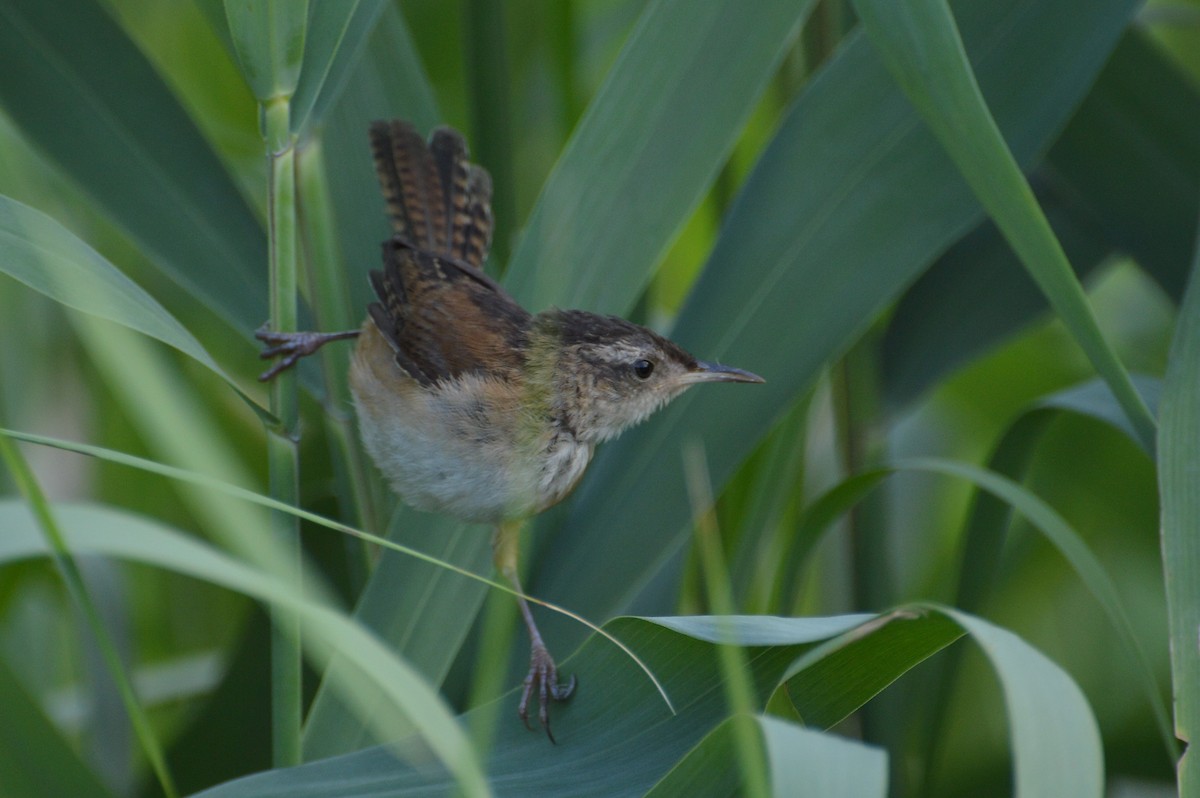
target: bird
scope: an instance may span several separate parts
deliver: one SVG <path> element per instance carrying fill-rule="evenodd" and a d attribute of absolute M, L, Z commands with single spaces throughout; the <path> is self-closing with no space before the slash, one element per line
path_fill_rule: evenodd
<path fill-rule="evenodd" d="M 327 333 L 259 330 L 264 359 L 279 358 L 259 379 L 267 381 L 332 340 L 357 339 L 348 375 L 363 446 L 401 499 L 414 508 L 492 526 L 494 567 L 513 587 L 531 643 L 530 663 L 517 713 L 528 729 L 530 701 L 537 695 L 539 723 L 553 744 L 549 706 L 572 697 L 578 683 L 574 675 L 564 682 L 537 627 L 519 580 L 519 533 L 526 520 L 563 500 L 581 480 L 597 445 L 641 421 L 693 385 L 712 382 L 763 383 L 764 379 L 748 371 L 701 360 L 659 333 L 616 316 L 553 307 L 532 315 L 483 270 L 493 231 L 490 175 L 470 160 L 464 136 L 446 125 L 435 129 L 427 142 L 412 124 L 401 119 L 372 122 L 369 135 L 375 167 L 395 233 L 382 244 L 382 268 L 368 273 L 375 297 L 359 329 Z"/>

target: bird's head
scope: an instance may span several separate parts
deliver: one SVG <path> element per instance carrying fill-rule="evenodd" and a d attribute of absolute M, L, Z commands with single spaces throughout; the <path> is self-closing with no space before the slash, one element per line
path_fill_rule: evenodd
<path fill-rule="evenodd" d="M 579 311 L 554 310 L 539 315 L 535 326 L 548 349 L 555 352 L 553 371 L 549 378 L 555 411 L 581 440 L 596 442 L 612 438 L 626 428 L 641 421 L 694 384 L 709 382 L 733 382 L 762 383 L 763 378 L 743 370 L 699 360 L 675 343 L 645 327 L 614 317 Z"/>

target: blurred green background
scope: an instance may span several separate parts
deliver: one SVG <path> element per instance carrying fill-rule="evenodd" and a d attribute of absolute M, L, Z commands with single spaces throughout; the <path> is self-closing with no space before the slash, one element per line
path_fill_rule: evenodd
<path fill-rule="evenodd" d="M 389 116 L 457 127 L 494 180 L 497 233 L 488 267 L 533 311 L 554 304 L 621 314 L 670 334 L 698 355 L 763 373 L 767 386 L 697 391 L 603 449 L 574 497 L 533 522 L 526 589 L 601 624 L 617 616 L 718 612 L 726 588 L 736 612 L 800 617 L 882 612 L 914 601 L 958 605 L 1020 636 L 1078 683 L 1099 725 L 1108 795 L 1159 796 L 1183 791 L 1148 693 L 1173 706 L 1167 596 L 1185 596 L 1181 618 L 1200 611 L 1188 560 L 1169 584 L 1162 564 L 1195 537 L 1194 519 L 1166 534 L 1163 427 L 1156 452 L 1140 446 L 1077 340 L 1047 303 L 921 113 L 856 17 L 874 3 L 587 0 L 336 2 L 311 0 L 299 87 L 292 99 L 302 327 L 356 326 L 388 226 L 371 172 L 365 124 Z M 268 317 L 266 120 L 244 73 L 220 0 L 0 0 L 0 196 L 0 375 L 0 427 L 124 451 L 267 494 L 267 434 L 251 403 L 267 406 L 251 331 Z M 1063 0 L 1006 4 L 966 0 L 950 5 L 984 98 L 1083 286 L 1100 329 L 1152 408 L 1191 372 L 1177 336 L 1200 206 L 1200 3 Z M 122 657 L 182 795 L 272 767 L 268 615 L 249 596 L 150 565 L 81 555 L 86 591 Z M 0 565 L 0 696 L 27 725 L 0 754 L 0 795 L 63 795 L 30 774 L 50 768 L 82 794 L 162 795 L 85 619 L 51 560 L 8 554 Z M 411 664 L 456 712 L 484 705 L 519 682 L 524 643 L 505 596 L 438 568 L 305 522 L 301 530 L 312 580 Z M 832 732 L 887 751 L 887 795 L 983 796 L 1013 793 L 1013 735 L 990 661 L 962 642 L 889 667 L 901 678 Z M 347 346 L 301 369 L 299 505 L 487 576 L 489 532 L 399 508 L 358 447 L 344 382 Z M 103 459 L 25 444 L 21 448 L 51 502 L 114 506 L 255 561 L 239 546 L 266 532 L 262 508 Z M 202 345 L 230 382 L 186 354 L 121 326 L 123 311 L 72 296 L 73 274 L 47 253 L 78 238 L 140 287 Z M 970 481 L 903 466 L 910 458 L 942 458 L 1004 473 L 1058 513 L 1094 558 L 1149 667 L 1139 667 L 1090 582 L 1024 517 L 1030 504 L 990 506 Z M 322 683 L 319 660 L 304 671 L 305 761 L 355 750 L 374 741 L 353 709 Z M 725 713 L 664 753 L 608 794 L 642 794 L 682 767 L 682 757 Z M 822 520 L 812 503 L 853 476 L 897 464 L 897 473 Z M 576 620 L 537 612 L 560 662 L 589 636 Z M 718 532 L 725 579 L 701 564 L 696 516 Z M 804 700 L 769 684 L 771 714 L 802 722 Z M 573 794 L 606 794 L 588 779 L 622 770 L 599 752 Z M 539 739 L 515 754 L 546 765 L 557 753 Z M 523 735 L 506 696 L 495 733 Z M 0 469 L 1 501 L 21 505 L 16 481 Z M 707 463 L 703 485 L 687 476 L 687 451 Z M 754 792 L 748 785 L 707 783 L 712 795 Z M 785 777 L 768 756 L 767 780 L 780 795 Z M 736 744 L 723 767 L 753 770 Z M 303 794 L 352 794 L 353 780 Z M 32 208 L 58 223 L 35 234 Z M 590 711 L 571 705 L 561 735 Z M 716 494 L 715 514 L 705 516 L 702 487 Z M 663 657 L 685 644 L 657 638 Z M 1185 456 L 1200 447 L 1180 426 Z M 490 647 L 508 640 L 512 663 Z M 50 275 L 41 286 L 19 264 Z"/>

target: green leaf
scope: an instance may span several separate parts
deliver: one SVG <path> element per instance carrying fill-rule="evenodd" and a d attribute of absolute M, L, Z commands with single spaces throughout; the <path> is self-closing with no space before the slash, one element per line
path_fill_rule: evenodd
<path fill-rule="evenodd" d="M 564 523 L 549 542 L 531 585 L 531 591 L 599 619 L 623 610 L 646 611 L 671 606 L 689 515 L 679 452 L 688 437 L 702 437 L 714 485 L 720 488 L 781 414 L 810 386 L 826 363 L 846 348 L 926 265 L 981 217 L 957 170 L 902 96 L 864 38 L 851 35 L 790 110 L 727 217 L 722 234 L 678 321 L 673 337 L 700 357 L 732 363 L 765 376 L 765 386 L 703 386 L 687 393 L 645 425 L 604 446 L 583 481 Z M 986 94 L 1008 98 L 997 110 L 999 122 L 1023 162 L 1029 162 L 1063 124 L 1070 109 L 1085 92 L 1135 7 L 1130 1 L 1012 4 L 975 0 L 957 6 L 969 53 L 987 54 L 977 65 Z M 551 618 L 541 629 L 549 641 L 577 640 L 578 632 Z M 1041 39 L 1053 32 L 1053 47 Z"/>
<path fill-rule="evenodd" d="M 654 268 L 709 187 L 810 7 L 810 0 L 762 0 L 750 14 L 738 0 L 657 0 L 646 8 L 599 92 L 580 121 L 547 182 L 516 247 L 505 282 L 516 298 L 532 311 L 555 305 L 618 313 L 627 311 L 643 290 Z"/>
<path fill-rule="evenodd" d="M 930 630 L 960 626 L 980 644 L 999 676 L 1008 707 L 1017 781 L 1027 795 L 1093 796 L 1099 793 L 1103 764 L 1099 735 L 1088 705 L 1071 679 L 1049 660 L 1014 635 L 962 612 L 936 607 L 918 607 L 887 615 L 802 618 L 747 616 L 614 619 L 605 627 L 645 659 L 665 686 L 679 712 L 671 716 L 642 673 L 612 646 L 594 636 L 560 667 L 579 676 L 579 689 L 569 702 L 553 706 L 557 747 L 523 728 L 512 714 L 516 691 L 502 698 L 488 763 L 489 779 L 499 795 L 641 795 L 656 785 L 663 794 L 692 794 L 674 789 L 713 773 L 712 789 L 698 794 L 736 794 L 738 765 L 728 757 L 736 748 L 730 730 L 707 737 L 730 716 L 715 646 L 731 638 L 746 647 L 748 674 L 761 702 L 797 667 L 815 667 L 821 660 L 818 650 L 833 658 L 848 647 L 813 648 L 832 638 L 864 641 L 839 667 L 865 656 L 864 670 L 877 668 L 886 675 L 914 664 L 943 646 L 948 635 Z M 406 761 L 404 742 L 245 778 L 205 792 L 206 798 L 291 796 L 295 798 L 359 794 L 435 794 L 448 788 L 444 774 L 425 764 Z M 881 791 L 883 756 L 832 736 L 775 727 L 781 721 L 760 719 L 775 794 L 794 795 L 799 782 L 823 796 L 855 777 L 842 767 L 815 766 L 809 756 L 854 757 L 866 770 L 853 785 Z M 869 700 L 881 679 L 841 680 L 835 689 L 852 693 L 846 702 Z M 888 653 L 908 629 L 920 640 L 891 662 Z M 465 721 L 498 708 L 484 705 L 465 716 Z M 1031 783 L 1050 785 L 1051 793 L 1028 790 Z M 820 692 L 828 688 L 815 678 L 805 687 Z M 902 636 L 879 633 L 891 627 Z M 797 757 L 809 766 L 795 768 Z"/>
<path fill-rule="evenodd" d="M 768 716 L 751 718 L 765 744 L 772 781 L 771 794 L 780 798 L 825 797 L 863 798 L 887 795 L 887 754 L 882 750 L 856 742 L 817 732 Z M 729 719 L 717 727 L 647 794 L 647 798 L 692 795 L 738 795 L 740 785 L 736 777 L 738 771 L 729 764 L 736 760 L 732 726 L 736 719 Z"/>
<path fill-rule="evenodd" d="M 1099 729 L 1083 694 L 1071 678 L 1048 659 L 1013 634 L 976 617 L 952 609 L 942 609 L 944 613 L 967 631 L 983 650 L 1000 679 L 1009 716 L 1009 736 L 1014 762 L 1014 794 L 1023 798 L 1032 796 L 1093 798 L 1104 793 L 1104 762 Z"/>
<path fill-rule="evenodd" d="M 8 798 L 42 798 L 49 795 L 70 796 L 109 796 L 114 795 L 81 759 L 69 742 L 49 720 L 33 697 L 25 691 L 7 664 L 0 658 L 0 704 L 4 707 L 5 721 L 0 727 L 0 781 Z"/>
<path fill-rule="evenodd" d="M 98 554 L 144 563 L 216 584 L 299 614 L 304 619 L 303 641 L 311 652 L 326 662 L 335 652 L 354 659 L 358 678 L 341 682 L 341 687 L 357 697 L 352 699 L 363 716 L 387 729 L 391 715 L 379 711 L 382 698 L 414 722 L 428 748 L 423 749 L 445 762 L 460 784 L 472 795 L 489 795 L 465 735 L 435 691 L 403 661 L 393 656 L 372 636 L 340 612 L 299 593 L 293 585 L 236 560 L 207 545 L 161 525 L 121 511 L 90 504 L 58 504 L 54 508 L 71 551 L 78 556 Z M 27 507 L 21 502 L 0 499 L 0 527 L 6 531 L 0 539 L 0 564 L 50 554 Z"/>
<path fill-rule="evenodd" d="M 113 321 L 166 343 L 210 369 L 236 389 L 236 384 L 213 360 L 197 340 L 152 297 L 86 244 L 51 218 L 8 197 L 0 196 L 0 270 L 32 288 L 67 306 L 95 316 Z"/>
<path fill-rule="evenodd" d="M 290 97 L 296 88 L 305 51 L 305 37 L 309 13 L 308 0 L 225 0 L 225 10 L 235 51 L 242 68 L 243 75 L 252 92 L 261 104 L 278 97 Z"/>
<path fill-rule="evenodd" d="M 1200 391 L 1200 290 L 1200 248 L 1192 260 L 1192 277 L 1181 307 L 1171 351 L 1162 400 L 1159 439 L 1159 485 L 1162 509 L 1161 525 L 1164 579 L 1167 593 L 1176 736 L 1188 746 L 1179 764 L 1179 788 L 1181 797 L 1195 795 L 1200 789 L 1200 771 L 1194 746 L 1200 731 L 1200 647 L 1197 640 L 1200 618 L 1200 479 Z"/>
<path fill-rule="evenodd" d="M 372 29 L 387 4 L 386 0 L 345 0 L 337 2 L 316 2 L 312 7 L 312 15 L 309 21 L 300 76 L 291 105 L 290 123 L 293 132 L 298 133 L 313 125 L 320 123 L 325 113 L 336 100 L 350 75 Z"/>
<path fill-rule="evenodd" d="M 1181 297 L 1191 250 L 1194 222 L 1200 209 L 1200 145 L 1192 132 L 1200 127 L 1200 93 L 1163 52 L 1136 27 L 1127 30 L 1101 74 L 1031 181 L 1055 232 L 1081 279 L 1114 250 L 1130 255 L 1174 298 Z M 889 322 L 882 360 L 889 402 L 896 407 L 907 403 L 952 369 L 966 363 L 1046 310 L 1047 303 L 990 220 L 959 241 L 906 293 Z"/>
<path fill-rule="evenodd" d="M 946 150 L 1100 375 L 1107 381 L 1146 444 L 1153 443 L 1156 424 L 1131 383 L 1130 377 L 1105 339 L 1066 258 L 987 105 L 968 60 L 955 21 L 945 0 L 895 3 L 884 0 L 857 0 L 855 6 L 863 25 L 893 75 Z"/>
<path fill-rule="evenodd" d="M 0 102 L 24 135 L 88 193 L 100 209 L 132 237 L 157 267 L 204 301 L 207 306 L 248 333 L 260 324 L 266 312 L 266 247 L 263 230 L 223 166 L 149 62 L 95 0 L 64 0 L 50 4 L 35 0 L 17 0 L 0 4 Z"/>

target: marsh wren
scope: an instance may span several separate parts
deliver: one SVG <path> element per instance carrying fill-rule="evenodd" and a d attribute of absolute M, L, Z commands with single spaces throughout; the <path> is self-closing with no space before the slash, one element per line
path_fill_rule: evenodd
<path fill-rule="evenodd" d="M 706 382 L 764 382 L 748 371 L 698 360 L 678 345 L 651 330 L 616 317 L 575 310 L 548 309 L 532 316 L 481 270 L 491 241 L 490 175 L 469 161 L 463 136 L 445 126 L 434 131 L 428 145 L 409 123 L 381 120 L 369 129 L 375 164 L 396 234 L 383 244 L 383 269 L 369 274 L 376 297 L 360 330 L 330 333 L 258 331 L 257 337 L 269 345 L 261 356 L 281 359 L 259 378 L 266 381 L 331 340 L 358 337 L 349 375 L 364 446 L 402 499 L 415 508 L 494 525 L 493 551 L 496 567 L 521 594 L 518 572 L 518 534 L 523 521 L 564 499 L 582 477 L 597 444 L 636 424 L 694 384 Z M 563 685 L 525 599 L 517 598 L 531 641 L 531 664 L 517 712 L 527 727 L 529 702 L 536 691 L 541 724 L 553 742 L 547 709 L 551 700 L 567 700 L 576 686 L 575 676 Z"/>

